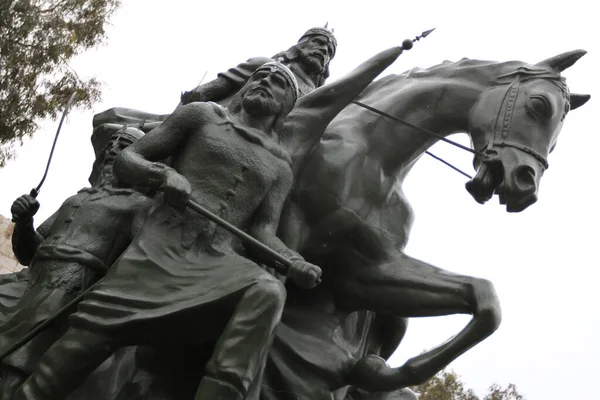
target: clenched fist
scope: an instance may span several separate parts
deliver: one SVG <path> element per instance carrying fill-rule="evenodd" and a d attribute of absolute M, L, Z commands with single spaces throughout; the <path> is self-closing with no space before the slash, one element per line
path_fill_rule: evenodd
<path fill-rule="evenodd" d="M 322 270 L 317 266 L 307 262 L 298 260 L 299 261 L 293 261 L 288 272 L 288 278 L 290 279 L 299 286 L 306 289 L 311 289 L 315 287 L 320 281 Z"/>
<path fill-rule="evenodd" d="M 25 194 L 17 198 L 13 203 L 11 209 L 12 221 L 16 223 L 31 220 L 38 210 L 40 206 L 39 202 L 35 198 L 29 194 Z"/>
<path fill-rule="evenodd" d="M 173 170 L 169 170 L 166 174 L 163 184 L 161 188 L 164 194 L 164 201 L 168 204 L 179 210 L 184 210 L 191 195 L 191 186 L 189 182 L 185 177 Z"/>

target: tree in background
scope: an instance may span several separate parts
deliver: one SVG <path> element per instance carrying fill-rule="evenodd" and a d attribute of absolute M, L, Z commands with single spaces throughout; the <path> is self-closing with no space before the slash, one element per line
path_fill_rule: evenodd
<path fill-rule="evenodd" d="M 81 80 L 67 62 L 76 55 L 102 42 L 105 38 L 105 27 L 109 18 L 120 4 L 120 0 L 0 0 L 0 167 L 4 166 L 6 161 L 14 157 L 14 143 L 32 135 L 38 127 L 36 121 L 47 117 L 55 118 L 62 112 L 70 95 L 75 91 L 74 106 L 89 107 L 100 98 L 100 83 L 93 78 L 86 81 Z"/>
<path fill-rule="evenodd" d="M 423 385 L 411 387 L 419 396 L 419 400 L 481 400 L 471 389 L 466 389 L 458 374 L 453 371 L 447 371 L 443 370 Z M 497 384 L 492 384 L 483 400 L 525 400 L 524 396 L 520 394 L 514 384 L 509 384 L 507 388 L 503 388 Z"/>
<path fill-rule="evenodd" d="M 466 390 L 463 383 L 458 375 L 453 371 L 448 372 L 443 370 L 424 384 L 411 388 L 419 395 L 419 400 L 480 400 L 471 389 Z"/>
<path fill-rule="evenodd" d="M 513 384 L 509 384 L 507 388 L 501 388 L 498 384 L 494 384 L 488 389 L 488 393 L 484 399 L 485 400 L 525 400 L 525 397 L 518 392 L 516 386 Z"/>

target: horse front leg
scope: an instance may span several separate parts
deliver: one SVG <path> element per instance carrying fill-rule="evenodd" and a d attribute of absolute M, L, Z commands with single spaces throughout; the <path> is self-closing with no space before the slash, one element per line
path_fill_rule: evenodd
<path fill-rule="evenodd" d="M 351 267 L 343 271 L 342 278 L 336 282 L 336 301 L 340 306 L 355 310 L 367 309 L 378 313 L 391 314 L 400 317 L 426 317 L 456 314 L 471 314 L 473 318 L 462 331 L 444 343 L 420 355 L 410 359 L 403 365 L 397 368 L 390 368 L 381 357 L 373 355 L 364 356 L 351 371 L 348 377 L 348 384 L 372 391 L 389 391 L 424 383 L 462 354 L 489 336 L 498 328 L 501 321 L 501 311 L 499 302 L 492 283 L 487 280 L 452 273 L 402 254 L 386 264 L 374 266 Z"/>

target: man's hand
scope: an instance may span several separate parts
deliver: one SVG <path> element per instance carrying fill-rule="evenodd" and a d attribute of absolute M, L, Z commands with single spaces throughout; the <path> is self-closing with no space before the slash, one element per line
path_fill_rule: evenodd
<path fill-rule="evenodd" d="M 306 289 L 311 289 L 315 287 L 320 282 L 320 278 L 322 273 L 321 269 L 317 266 L 304 261 L 297 260 L 299 261 L 293 261 L 288 272 L 288 278 L 290 279 L 299 286 Z"/>
<path fill-rule="evenodd" d="M 165 203 L 166 203 L 179 210 L 185 210 L 187 203 L 191 196 L 191 186 L 189 182 L 185 177 L 173 170 L 169 170 L 166 174 L 161 190 L 163 191 Z"/>
<path fill-rule="evenodd" d="M 38 201 L 34 197 L 29 194 L 25 194 L 17 198 L 13 203 L 11 209 L 12 217 L 12 221 L 16 223 L 30 221 L 39 209 L 40 205 Z"/>

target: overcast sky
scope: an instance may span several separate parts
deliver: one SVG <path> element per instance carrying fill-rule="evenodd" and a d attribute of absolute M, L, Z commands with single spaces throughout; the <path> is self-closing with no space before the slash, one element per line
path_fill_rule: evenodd
<path fill-rule="evenodd" d="M 599 262 L 598 159 L 600 145 L 598 96 L 599 92 L 598 15 L 588 1 L 553 2 L 549 1 L 373 1 L 246 1 L 126 0 L 113 19 L 106 45 L 77 58 L 71 64 L 82 77 L 96 76 L 105 83 L 103 100 L 90 111 L 73 110 L 61 134 L 49 175 L 39 197 L 41 205 L 35 224 L 52 214 L 66 198 L 86 185 L 94 157 L 90 141 L 93 114 L 119 105 L 155 113 L 168 113 L 178 104 L 180 91 L 192 89 L 208 70 L 206 79 L 253 56 L 270 56 L 294 44 L 305 30 L 328 22 L 335 30 L 339 45 L 331 67 L 331 81 L 341 76 L 377 52 L 434 27 L 438 30 L 400 57 L 382 76 L 464 57 L 497 61 L 520 60 L 534 63 L 568 50 L 584 49 L 590 52 L 564 73 L 571 91 L 593 95 L 586 105 L 568 114 L 557 148 L 550 156 L 550 167 L 542 180 L 538 202 L 520 214 L 507 214 L 495 197 L 488 205 L 477 205 L 464 188 L 465 178 L 431 158 L 422 158 L 409 176 L 404 189 L 417 214 L 407 253 L 450 271 L 487 278 L 495 283 L 503 308 L 503 324 L 495 334 L 451 365 L 480 396 L 491 383 L 515 383 L 528 400 L 600 399 L 597 382 L 600 362 Z M 45 121 L 42 130 L 18 149 L 18 159 L 0 171 L 0 213 L 9 217 L 12 200 L 36 186 L 42 175 L 58 122 Z M 412 320 L 405 340 L 391 361 L 394 366 L 457 333 L 469 318 L 462 316 Z M 442 143 L 431 150 L 472 174 L 471 155 Z M 468 144 L 465 134 L 456 136 L 461 143 Z"/>

